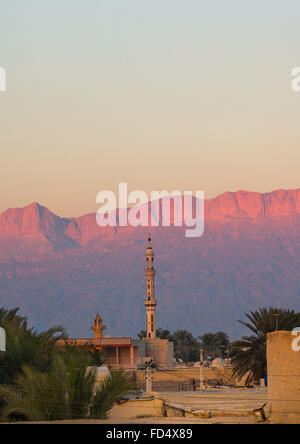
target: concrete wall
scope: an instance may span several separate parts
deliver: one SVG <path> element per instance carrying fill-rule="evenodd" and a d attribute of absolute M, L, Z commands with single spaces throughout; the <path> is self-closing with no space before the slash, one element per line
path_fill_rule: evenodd
<path fill-rule="evenodd" d="M 200 371 L 199 367 L 197 368 L 187 368 L 179 369 L 177 368 L 166 371 L 158 371 L 154 370 L 152 374 L 153 382 L 153 391 L 157 392 L 174 391 L 193 391 L 194 389 L 193 380 L 195 380 L 196 387 L 199 387 Z M 229 367 L 224 367 L 222 368 L 204 368 L 204 374 L 205 382 L 213 386 L 219 383 L 222 385 L 236 385 L 236 378 L 232 378 L 232 369 Z M 139 370 L 133 373 L 139 386 L 145 389 L 145 371 Z"/>
<path fill-rule="evenodd" d="M 146 355 L 146 344 L 144 340 L 139 339 L 135 339 L 133 342 L 136 347 L 138 347 L 138 357 L 141 358 L 145 357 Z"/>
<path fill-rule="evenodd" d="M 293 351 L 292 345 L 296 338 L 291 332 L 280 331 L 267 334 L 267 354 L 268 376 L 268 402 L 269 420 L 275 423 L 296 424 L 300 424 L 300 351 Z"/>
<path fill-rule="evenodd" d="M 126 401 L 115 405 L 109 414 L 109 418 L 118 420 L 123 419 L 131 419 L 151 417 L 162 417 L 165 415 L 164 408 L 164 401 L 160 399 L 150 398 L 146 399 L 134 399 Z"/>
<path fill-rule="evenodd" d="M 180 418 L 185 417 L 194 418 L 196 417 L 209 418 L 211 415 L 209 410 L 195 410 L 180 404 L 172 403 L 156 397 L 149 397 L 151 398 L 134 399 L 125 401 L 115 405 L 109 414 L 109 419 L 120 420 L 131 420 L 139 418 L 158 418 L 167 417 Z"/>
<path fill-rule="evenodd" d="M 150 339 L 146 338 L 145 340 L 146 348 L 146 356 L 150 356 L 153 358 L 154 362 L 158 367 L 165 368 L 171 367 L 173 364 L 173 360 L 171 360 L 171 356 L 173 348 L 169 341 L 162 339 L 158 338 L 154 339 Z"/>

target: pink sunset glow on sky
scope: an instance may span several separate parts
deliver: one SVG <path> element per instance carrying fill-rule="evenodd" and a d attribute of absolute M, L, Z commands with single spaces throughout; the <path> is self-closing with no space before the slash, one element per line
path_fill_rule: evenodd
<path fill-rule="evenodd" d="M 299 188 L 300 93 L 291 91 L 291 70 L 300 64 L 299 46 L 300 32 L 298 21 L 300 9 L 299 1 L 255 0 L 251 2 L 206 0 L 184 2 L 180 0 L 144 1 L 55 0 L 48 2 L 12 0 L 0 8 L 0 65 L 7 71 L 7 92 L 0 94 L 1 203 L 0 210 L 40 202 L 60 215 L 75 216 L 97 210 L 96 195 L 101 189 L 117 192 L 119 182 L 127 182 L 131 189 L 152 190 L 204 190 L 208 199 L 226 191 L 248 190 L 265 192 L 281 188 Z"/>

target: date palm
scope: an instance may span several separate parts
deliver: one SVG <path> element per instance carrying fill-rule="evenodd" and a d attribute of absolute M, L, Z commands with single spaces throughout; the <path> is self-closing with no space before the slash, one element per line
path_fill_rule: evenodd
<path fill-rule="evenodd" d="M 177 330 L 171 335 L 170 339 L 174 344 L 174 350 L 176 358 L 179 358 L 186 362 L 198 360 L 199 358 L 199 344 L 195 338 L 190 331 L 186 330 Z"/>
<path fill-rule="evenodd" d="M 229 346 L 229 340 L 228 335 L 224 332 L 220 332 L 216 333 L 206 333 L 199 337 L 200 343 L 200 347 L 204 350 L 205 356 L 210 356 L 214 358 L 221 357 L 225 358 L 225 353 Z"/>
<path fill-rule="evenodd" d="M 65 330 L 60 326 L 51 328 L 44 332 L 38 333 L 27 326 L 27 320 L 16 315 L 16 311 L 7 312 L 2 318 L 0 325 L 6 330 L 7 349 L 7 353 L 0 354 L 0 382 L 9 384 L 13 382 L 17 374 L 21 373 L 24 365 L 30 366 L 43 372 L 49 370 L 51 366 L 52 356 L 56 340 L 63 338 L 65 335 Z"/>
<path fill-rule="evenodd" d="M 171 332 L 168 330 L 166 330 L 159 328 L 156 331 L 156 337 L 162 339 L 170 339 L 171 337 Z M 147 334 L 148 333 L 144 330 L 141 330 L 137 335 L 138 338 L 141 339 L 141 340 L 146 338 Z"/>
<path fill-rule="evenodd" d="M 95 395 L 95 368 L 103 364 L 102 352 L 88 348 L 77 348 L 66 345 L 63 350 L 55 347 L 56 340 L 65 336 L 64 329 L 60 327 L 55 327 L 41 333 L 37 333 L 32 329 L 27 327 L 27 320 L 17 315 L 18 310 L 8 311 L 0 308 L 1 325 L 5 328 L 7 335 L 7 353 L 0 353 L 0 414 L 2 421 L 48 421 L 68 419 L 82 419 L 92 416 L 96 418 L 105 416 L 108 409 L 127 392 L 135 388 L 135 383 L 121 371 L 113 375 Z"/>
<path fill-rule="evenodd" d="M 1 417 L 1 421 L 50 421 L 93 418 L 105 418 L 112 406 L 127 393 L 137 388 L 134 381 L 130 379 L 120 370 L 113 372 L 111 378 L 107 379 L 99 390 L 94 395 L 95 373 L 91 368 L 88 372 L 89 362 L 85 353 L 77 352 L 69 362 L 59 355 L 55 355 L 53 367 L 49 372 L 43 373 L 26 365 L 16 379 L 16 384 L 0 386 L 0 395 L 5 402 Z"/>
<path fill-rule="evenodd" d="M 48 421 L 85 418 L 87 416 L 89 404 L 93 393 L 94 375 L 92 372 L 86 372 L 88 362 L 84 356 L 72 362 L 66 363 L 62 356 L 56 355 L 53 361 L 53 366 L 51 370 L 43 373 L 36 369 L 26 365 L 22 367 L 22 372 L 17 377 L 14 385 L 6 385 L 0 386 L 0 394 L 6 402 L 2 414 L 2 420 L 7 421 L 27 420 L 28 421 Z"/>
<path fill-rule="evenodd" d="M 19 309 L 20 308 L 16 308 L 11 310 L 7 310 L 3 308 L 0 308 L 0 326 L 6 324 L 7 322 L 11 322 L 13 321 L 21 323 L 22 322 L 26 319 L 18 315 Z"/>
<path fill-rule="evenodd" d="M 231 359 L 234 370 L 234 376 L 241 378 L 247 375 L 245 384 L 249 384 L 252 379 L 257 380 L 264 377 L 267 373 L 266 350 L 266 339 L 267 333 L 279 330 L 291 331 L 300 325 L 300 313 L 297 313 L 292 310 L 278 309 L 272 308 L 261 308 L 257 311 L 252 311 L 246 315 L 248 321 L 238 321 L 252 332 L 252 336 L 245 336 L 240 340 L 236 341 L 231 344 Z"/>
<path fill-rule="evenodd" d="M 131 392 L 135 392 L 137 390 L 137 386 L 136 382 L 132 379 L 128 378 L 122 370 L 119 370 L 112 372 L 111 377 L 105 381 L 101 387 L 97 392 L 92 400 L 92 403 L 90 409 L 90 417 L 94 419 L 102 419 L 106 418 L 108 412 L 118 400 L 122 399 L 123 395 Z"/>

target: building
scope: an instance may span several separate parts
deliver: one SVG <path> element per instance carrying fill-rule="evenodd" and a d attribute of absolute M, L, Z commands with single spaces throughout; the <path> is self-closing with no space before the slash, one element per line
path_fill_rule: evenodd
<path fill-rule="evenodd" d="M 276 331 L 267 334 L 267 365 L 268 375 L 267 379 L 268 383 L 268 401 L 266 409 L 267 413 L 267 418 L 271 423 L 288 424 L 300 424 L 300 349 L 299 345 L 300 341 L 300 332 L 296 328 L 293 332 L 289 331 Z"/>
<path fill-rule="evenodd" d="M 97 350 L 103 351 L 106 363 L 111 368 L 122 368 L 125 370 L 136 370 L 139 360 L 139 349 L 136 341 L 129 337 L 118 337 L 120 338 L 103 337 L 103 332 L 106 328 L 103 324 L 102 319 L 98 313 L 91 328 L 94 332 L 94 338 L 80 339 L 76 339 L 60 340 L 56 342 L 59 347 L 64 347 L 66 343 L 71 346 L 82 347 L 91 347 Z"/>
<path fill-rule="evenodd" d="M 64 347 L 66 343 L 71 346 L 84 347 L 92 347 L 99 350 L 102 350 L 106 360 L 106 364 L 111 368 L 122 368 L 126 370 L 135 370 L 146 362 L 152 359 L 153 363 L 156 367 L 166 368 L 174 366 L 174 350 L 173 343 L 156 337 L 156 310 L 157 302 L 155 298 L 155 276 L 156 272 L 154 266 L 154 253 L 151 243 L 151 237 L 149 234 L 148 241 L 148 246 L 146 252 L 146 266 L 145 270 L 146 284 L 146 298 L 144 302 L 146 310 L 146 337 L 142 340 L 136 340 L 129 337 L 124 337 L 112 338 L 108 336 L 102 336 L 107 327 L 103 323 L 102 317 L 98 313 L 91 328 L 94 333 L 94 337 L 89 339 L 75 339 L 61 340 L 57 342 L 57 346 Z"/>
<path fill-rule="evenodd" d="M 146 338 L 144 339 L 145 345 L 145 355 L 152 358 L 155 365 L 162 368 L 171 367 L 174 365 L 174 347 L 172 342 L 165 340 L 156 337 L 156 310 L 157 302 L 155 298 L 155 276 L 156 272 L 154 266 L 154 253 L 151 242 L 151 237 L 149 234 L 148 241 L 148 246 L 146 252 L 146 270 L 145 268 L 146 286 L 147 290 L 145 303 L 146 313 Z"/>

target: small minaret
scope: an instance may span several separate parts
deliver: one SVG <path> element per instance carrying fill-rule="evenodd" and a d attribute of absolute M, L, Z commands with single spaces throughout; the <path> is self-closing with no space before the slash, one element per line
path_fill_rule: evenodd
<path fill-rule="evenodd" d="M 103 332 L 106 328 L 107 327 L 103 325 L 103 321 L 99 313 L 98 313 L 94 321 L 94 326 L 90 327 L 92 328 L 90 329 L 94 331 L 94 339 L 102 339 L 103 337 Z"/>
<path fill-rule="evenodd" d="M 146 267 L 145 271 L 147 290 L 147 296 L 145 301 L 146 313 L 146 339 L 156 339 L 156 323 L 155 312 L 157 303 L 155 297 L 155 286 L 154 279 L 156 273 L 154 267 L 154 253 L 151 244 L 151 236 L 149 233 L 148 242 L 148 247 L 146 251 Z"/>

